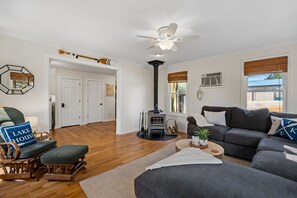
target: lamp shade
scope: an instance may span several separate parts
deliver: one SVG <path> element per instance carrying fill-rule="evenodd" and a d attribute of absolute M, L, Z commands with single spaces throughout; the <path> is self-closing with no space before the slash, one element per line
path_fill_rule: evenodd
<path fill-rule="evenodd" d="M 30 117 L 25 117 L 25 121 L 29 121 L 32 128 L 36 128 L 38 124 L 38 117 L 34 116 Z"/>
<path fill-rule="evenodd" d="M 172 40 L 165 40 L 163 41 L 162 41 L 158 44 L 161 49 L 166 51 L 171 49 L 173 47 L 174 43 Z"/>

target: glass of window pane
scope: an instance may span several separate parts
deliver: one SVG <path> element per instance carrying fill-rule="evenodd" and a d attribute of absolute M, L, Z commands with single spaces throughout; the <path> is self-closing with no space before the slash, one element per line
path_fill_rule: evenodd
<path fill-rule="evenodd" d="M 283 84 L 283 77 L 281 73 L 269 73 L 265 74 L 253 75 L 248 76 L 248 80 L 247 103 L 247 109 L 252 109 L 267 108 L 270 110 L 268 111 L 282 112 L 283 110 L 284 93 Z"/>

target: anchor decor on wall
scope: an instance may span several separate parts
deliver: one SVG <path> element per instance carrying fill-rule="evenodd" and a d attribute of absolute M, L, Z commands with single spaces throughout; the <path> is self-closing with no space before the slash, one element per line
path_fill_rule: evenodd
<path fill-rule="evenodd" d="M 94 60 L 98 63 L 104 64 L 107 65 L 112 65 L 113 63 L 113 61 L 111 59 L 103 58 L 98 59 L 96 58 L 86 56 L 82 55 L 69 52 L 65 51 L 61 49 L 59 49 L 59 54 L 65 54 L 74 56 L 76 59 L 79 58 L 84 58 L 92 60 Z"/>

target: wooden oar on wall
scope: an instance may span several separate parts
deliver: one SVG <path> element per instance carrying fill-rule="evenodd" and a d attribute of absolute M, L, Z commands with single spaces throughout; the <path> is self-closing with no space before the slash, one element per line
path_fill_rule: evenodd
<path fill-rule="evenodd" d="M 76 58 L 84 58 L 92 60 L 94 60 L 98 63 L 104 64 L 107 65 L 112 65 L 112 60 L 105 58 L 101 58 L 99 59 L 95 58 L 82 55 L 69 52 L 65 51 L 61 49 L 59 49 L 59 54 L 65 54 L 74 56 Z"/>

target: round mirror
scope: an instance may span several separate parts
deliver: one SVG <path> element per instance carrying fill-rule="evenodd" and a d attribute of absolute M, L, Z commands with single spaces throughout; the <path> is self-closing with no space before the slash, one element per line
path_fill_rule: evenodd
<path fill-rule="evenodd" d="M 22 66 L 10 65 L 6 65 L 0 68 L 0 90 L 5 93 L 8 94 L 20 95 L 24 94 L 30 90 L 34 87 L 34 77 L 26 68 Z"/>

